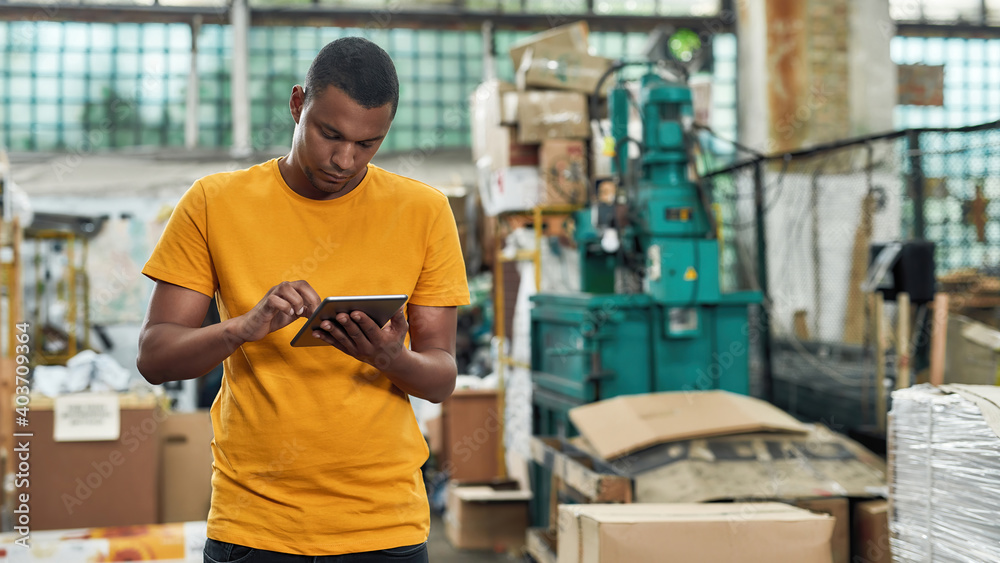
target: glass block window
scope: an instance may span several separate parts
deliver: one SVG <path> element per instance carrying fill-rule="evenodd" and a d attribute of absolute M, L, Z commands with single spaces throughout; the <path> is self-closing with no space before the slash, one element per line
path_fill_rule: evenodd
<path fill-rule="evenodd" d="M 988 39 L 947 37 L 909 37 L 899 36 L 892 39 L 890 45 L 892 60 L 898 64 L 944 65 L 944 106 L 897 105 L 894 119 L 896 128 L 923 127 L 953 127 L 978 124 L 1000 119 L 1000 39 Z"/>

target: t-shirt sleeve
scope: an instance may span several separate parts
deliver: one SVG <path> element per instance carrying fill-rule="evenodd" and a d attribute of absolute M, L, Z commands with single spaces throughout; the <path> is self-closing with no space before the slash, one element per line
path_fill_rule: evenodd
<path fill-rule="evenodd" d="M 470 304 L 470 298 L 464 262 L 456 223 L 450 207 L 446 200 L 441 210 L 430 228 L 424 262 L 419 278 L 410 298 L 410 303 L 421 306 L 454 306 Z"/>
<path fill-rule="evenodd" d="M 143 274 L 155 281 L 162 281 L 196 291 L 210 297 L 214 295 L 218 286 L 218 282 L 208 242 L 207 229 L 207 203 L 204 189 L 200 180 L 192 186 L 181 199 L 171 214 L 164 231 L 142 271 Z"/>

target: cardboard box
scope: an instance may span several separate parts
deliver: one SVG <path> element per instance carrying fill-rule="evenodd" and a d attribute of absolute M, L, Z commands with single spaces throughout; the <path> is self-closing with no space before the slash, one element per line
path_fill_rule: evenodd
<path fill-rule="evenodd" d="M 609 58 L 591 55 L 585 52 L 548 52 L 529 47 L 523 54 L 520 65 L 517 69 L 515 82 L 518 90 L 523 91 L 532 88 L 548 88 L 579 92 L 589 96 L 594 94 L 598 83 L 615 61 Z M 614 81 L 609 77 L 604 80 L 600 94 L 606 96 Z"/>
<path fill-rule="evenodd" d="M 549 139 L 542 142 L 539 154 L 541 179 L 544 187 L 541 202 L 547 205 L 563 204 L 580 205 L 586 203 L 589 185 L 586 154 L 588 144 L 585 140 Z"/>
<path fill-rule="evenodd" d="M 541 179 L 538 166 L 518 166 L 494 170 L 485 164 L 481 162 L 477 167 L 479 178 L 480 197 L 484 213 L 491 217 L 506 211 L 533 209 L 539 202 L 539 194 L 541 190 Z M 493 249 L 487 245 L 488 252 L 492 253 Z"/>
<path fill-rule="evenodd" d="M 202 521 L 207 519 L 211 501 L 212 487 L 211 483 L 213 458 L 211 444 L 214 436 L 211 418 L 208 410 L 186 413 L 170 413 L 161 426 L 162 444 L 162 463 L 160 475 L 160 523 Z"/>
<path fill-rule="evenodd" d="M 522 91 L 531 88 L 550 88 L 574 91 L 589 95 L 593 93 L 600 78 L 615 60 L 590 54 L 588 42 L 589 29 L 585 21 L 580 21 L 555 28 L 529 37 L 515 44 L 509 51 L 516 74 L 517 89 Z M 602 92 L 606 93 L 611 86 L 612 80 L 605 80 Z"/>
<path fill-rule="evenodd" d="M 681 440 L 740 433 L 768 431 L 804 434 L 809 431 L 809 427 L 765 401 L 724 391 L 706 391 L 702 392 L 667 392 L 622 396 L 577 407 L 569 410 L 569 417 L 579 431 L 604 459 L 612 459 L 653 445 Z"/>
<path fill-rule="evenodd" d="M 520 551 L 524 545 L 529 521 L 528 510 L 532 492 L 516 488 L 516 482 L 503 485 L 475 486 L 463 486 L 449 485 L 447 511 L 444 518 L 446 536 L 453 546 L 460 549 L 486 549 L 496 551 Z"/>
<path fill-rule="evenodd" d="M 427 431 L 427 437 L 429 452 L 438 459 L 439 463 L 443 452 L 443 440 L 442 417 L 437 416 L 426 421 Z"/>
<path fill-rule="evenodd" d="M 517 130 L 517 142 L 524 144 L 537 144 L 546 139 L 560 138 L 567 139 L 585 139 L 590 137 L 589 113 L 586 95 L 575 92 L 566 92 L 551 90 L 534 90 L 518 93 L 516 100 Z"/>
<path fill-rule="evenodd" d="M 945 375 L 945 382 L 981 385 L 995 385 L 999 383 L 998 376 L 1000 372 L 1000 332 L 989 326 L 964 316 L 951 314 L 948 319 L 948 327 L 945 360 L 946 364 Z"/>
<path fill-rule="evenodd" d="M 514 69 L 520 68 L 524 54 L 529 48 L 536 52 L 554 54 L 570 52 L 587 53 L 589 48 L 589 27 L 586 21 L 581 20 L 532 35 L 514 44 L 509 50 Z"/>
<path fill-rule="evenodd" d="M 32 530 L 46 530 L 109 526 L 127 526 L 156 523 L 159 516 L 160 428 L 166 416 L 159 408 L 153 395 L 118 395 L 120 432 L 117 440 L 93 441 L 54 441 L 54 400 L 43 396 L 31 396 L 30 430 L 34 435 L 30 439 L 30 487 L 16 491 L 30 495 L 30 526 Z"/>
<path fill-rule="evenodd" d="M 636 561 L 663 561 L 747 563 L 830 563 L 830 539 L 834 526 L 834 518 L 778 503 L 736 504 L 559 505 L 558 563 L 616 563 Z"/>
<path fill-rule="evenodd" d="M 486 142 L 484 152 L 474 157 L 477 163 L 481 162 L 484 157 L 488 157 L 491 170 L 499 170 L 505 168 L 525 166 L 539 166 L 539 146 L 535 144 L 525 144 L 518 142 L 516 128 L 509 126 L 498 126 L 490 132 Z"/>
<path fill-rule="evenodd" d="M 442 403 L 443 455 L 442 464 L 453 483 L 487 483 L 495 480 L 500 472 L 499 447 L 502 427 L 498 407 L 496 390 L 458 390 Z"/>
<path fill-rule="evenodd" d="M 519 143 L 513 126 L 516 122 L 516 114 L 512 114 L 507 120 L 503 117 L 503 101 L 506 94 L 514 95 L 512 109 L 516 110 L 516 95 L 511 84 L 493 80 L 484 82 L 478 86 L 471 98 L 471 124 L 473 159 L 477 164 L 481 162 L 491 170 L 495 170 L 515 166 L 538 166 L 538 147 L 534 144 Z"/>
<path fill-rule="evenodd" d="M 855 504 L 853 515 L 854 515 L 852 539 L 852 563 L 892 563 L 890 536 L 888 521 L 888 502 L 882 499 L 867 501 L 862 501 Z"/>
<path fill-rule="evenodd" d="M 833 563 L 851 563 L 851 527 L 849 499 L 842 497 L 829 497 L 825 498 L 805 499 L 796 499 L 793 504 L 798 507 L 813 512 L 827 514 L 835 518 L 835 523 L 831 539 L 831 555 Z"/>
<path fill-rule="evenodd" d="M 0 405 L 4 405 L 0 412 L 0 449 L 4 449 L 8 453 L 4 466 L 0 470 L 0 477 L 5 473 L 14 473 L 16 456 L 12 456 L 14 446 L 14 423 L 16 414 L 15 403 L 16 364 L 14 358 L 0 358 Z M 2 490 L 4 481 L 0 481 L 0 488 Z"/>

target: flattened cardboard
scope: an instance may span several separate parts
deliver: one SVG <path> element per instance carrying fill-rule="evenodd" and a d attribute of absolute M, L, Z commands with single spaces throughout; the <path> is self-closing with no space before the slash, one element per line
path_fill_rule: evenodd
<path fill-rule="evenodd" d="M 629 471 L 633 477 L 636 502 L 690 502 L 766 500 L 832 497 L 872 498 L 886 494 L 886 468 L 883 460 L 851 440 L 833 432 L 821 425 L 813 425 L 808 435 L 764 433 L 717 437 L 661 445 L 619 460 L 614 464 Z"/>
<path fill-rule="evenodd" d="M 617 563 L 629 561 L 696 561 L 736 563 L 830 563 L 830 540 L 834 525 L 834 518 L 779 503 L 741 503 L 733 504 L 559 505 L 558 563 Z"/>
<path fill-rule="evenodd" d="M 670 392 L 622 396 L 574 408 L 569 411 L 570 420 L 603 459 L 613 459 L 658 444 L 682 440 L 751 432 L 767 431 L 806 434 L 807 426 L 765 401 L 724 391 L 700 391 L 696 392 Z"/>

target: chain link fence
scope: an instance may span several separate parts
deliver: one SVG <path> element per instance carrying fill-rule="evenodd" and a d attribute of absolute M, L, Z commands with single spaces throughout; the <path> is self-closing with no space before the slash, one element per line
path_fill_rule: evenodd
<path fill-rule="evenodd" d="M 706 175 L 720 209 L 723 287 L 729 290 L 755 286 L 765 291 L 765 314 L 756 321 L 766 341 L 756 390 L 797 417 L 822 421 L 840 431 L 878 426 L 874 302 L 861 288 L 868 273 L 872 246 L 913 239 L 934 241 L 936 273 L 942 280 L 970 274 L 995 276 L 1000 270 L 1000 136 L 1000 121 L 967 128 L 907 130 L 832 144 L 792 154 L 770 157 L 758 156 Z M 926 306 L 917 303 L 910 318 L 917 321 L 908 348 L 913 356 L 913 370 L 917 377 L 926 366 L 930 324 Z M 896 304 L 888 301 L 884 309 L 885 376 L 888 386 L 894 384 Z M 984 301 L 980 317 L 996 319 L 992 301 Z M 961 302 L 957 306 L 967 308 L 977 303 Z"/>

